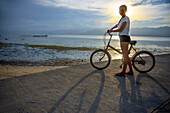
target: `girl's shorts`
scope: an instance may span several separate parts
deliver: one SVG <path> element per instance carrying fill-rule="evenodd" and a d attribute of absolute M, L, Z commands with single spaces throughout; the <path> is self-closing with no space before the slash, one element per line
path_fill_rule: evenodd
<path fill-rule="evenodd" d="M 131 42 L 130 36 L 126 35 L 119 35 L 120 41 L 121 42 Z"/>

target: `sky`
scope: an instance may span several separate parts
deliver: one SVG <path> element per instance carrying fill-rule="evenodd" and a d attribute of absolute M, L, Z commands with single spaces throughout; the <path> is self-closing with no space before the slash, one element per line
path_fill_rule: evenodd
<path fill-rule="evenodd" d="M 68 30 L 72 31 L 91 30 L 103 28 L 110 28 L 118 22 L 120 18 L 119 11 L 119 6 L 123 4 L 127 5 L 127 14 L 130 18 L 131 24 L 131 28 L 141 28 L 148 27 L 155 28 L 167 26 L 170 27 L 170 0 L 0 0 L 0 32 L 8 33 L 9 32 L 23 32 L 27 33 L 32 32 L 38 32 L 42 31 L 46 32 L 51 31 L 68 31 Z"/>

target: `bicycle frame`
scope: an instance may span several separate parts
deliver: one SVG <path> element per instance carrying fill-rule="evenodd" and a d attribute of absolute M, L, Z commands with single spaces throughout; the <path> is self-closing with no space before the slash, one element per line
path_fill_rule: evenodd
<path fill-rule="evenodd" d="M 127 49 L 128 55 L 129 55 L 132 49 L 133 49 L 135 53 L 134 54 L 130 59 L 131 62 L 135 69 L 136 70 L 140 72 L 148 72 L 152 70 L 154 68 L 155 64 L 155 58 L 153 54 L 151 52 L 144 50 L 137 51 L 133 46 L 135 46 L 136 42 L 137 41 L 132 41 L 128 44 L 130 44 L 130 46 L 128 50 Z M 104 69 L 108 67 L 109 66 L 112 59 L 110 53 L 108 51 L 109 48 L 113 49 L 115 51 L 120 54 L 123 54 L 123 52 L 115 48 L 110 45 L 112 37 L 112 35 L 108 33 L 110 36 L 110 38 L 106 45 L 105 37 L 107 33 L 105 33 L 104 36 L 104 42 L 105 46 L 104 49 L 100 49 L 93 52 L 90 57 L 90 62 L 93 67 L 97 69 Z M 122 59 L 122 64 L 118 67 L 122 68 L 122 66 L 124 63 L 124 59 Z M 98 62 L 104 62 L 102 61 L 106 62 L 104 64 L 102 63 L 102 65 L 98 65 L 98 63 L 101 64 Z M 149 64 L 145 62 L 148 62 L 148 60 L 151 60 Z M 146 67 L 140 67 L 141 65 L 145 66 Z M 145 60 L 146 57 L 147 60 Z M 146 63 L 146 66 L 145 65 Z"/>
<path fill-rule="evenodd" d="M 99 59 L 100 61 L 104 58 L 107 51 L 109 47 L 120 54 L 122 54 L 122 52 L 121 52 L 115 48 L 110 45 L 111 40 L 112 38 L 112 36 L 109 32 L 110 38 L 105 50 L 105 53 L 102 58 Z M 128 53 L 129 55 L 132 48 L 135 52 L 134 56 L 136 53 L 137 55 L 137 52 L 135 48 L 134 48 L 132 44 L 130 44 L 130 47 L 128 51 Z M 140 57 L 142 61 L 141 65 L 142 64 L 145 63 L 143 59 L 139 56 Z M 123 63 L 119 66 L 121 67 L 123 64 Z M 141 62 L 141 61 L 134 61 L 137 62 Z M 132 60 L 131 59 L 131 61 L 132 61 Z"/>
<path fill-rule="evenodd" d="M 111 39 L 112 39 L 112 35 L 110 34 L 109 33 L 110 37 L 110 38 L 105 50 L 105 55 L 109 47 L 120 54 L 122 54 L 122 52 L 121 52 L 115 48 L 110 45 Z M 135 48 L 134 48 L 132 44 L 130 44 L 130 47 L 128 51 L 128 53 L 129 55 L 132 48 L 135 52 L 136 54 L 137 52 Z"/>

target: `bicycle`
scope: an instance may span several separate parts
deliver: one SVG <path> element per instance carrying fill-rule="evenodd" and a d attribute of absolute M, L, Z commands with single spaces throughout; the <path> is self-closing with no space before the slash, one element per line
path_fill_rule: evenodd
<path fill-rule="evenodd" d="M 154 68 L 155 64 L 155 59 L 154 55 L 150 52 L 145 50 L 142 50 L 137 52 L 137 50 L 132 46 L 135 46 L 137 42 L 138 41 L 131 41 L 130 43 L 130 47 L 128 51 L 130 55 L 130 51 L 133 49 L 135 52 L 135 54 L 130 59 L 132 63 L 132 65 L 136 71 L 143 73 L 149 72 L 150 71 Z M 100 70 L 107 68 L 110 64 L 111 60 L 111 56 L 109 52 L 108 53 L 108 48 L 110 48 L 117 52 L 117 53 L 122 54 L 122 52 L 115 48 L 110 45 L 111 40 L 112 38 L 112 34 L 108 33 L 110 36 L 110 38 L 108 42 L 106 48 L 104 45 L 104 49 L 99 49 L 93 52 L 90 57 L 90 62 L 93 67 Z M 122 68 L 123 63 L 118 67 Z M 104 35 L 104 39 L 105 39 L 107 32 Z M 106 45 L 106 43 L 104 40 L 104 44 Z"/>

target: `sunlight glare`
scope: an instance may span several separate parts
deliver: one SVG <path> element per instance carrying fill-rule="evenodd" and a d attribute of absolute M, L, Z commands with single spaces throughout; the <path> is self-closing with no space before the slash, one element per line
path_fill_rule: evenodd
<path fill-rule="evenodd" d="M 115 38 L 113 39 L 119 40 L 119 36 L 117 35 L 113 37 Z"/>
<path fill-rule="evenodd" d="M 122 59 L 122 55 L 120 54 L 116 54 L 115 58 L 113 59 Z"/>

